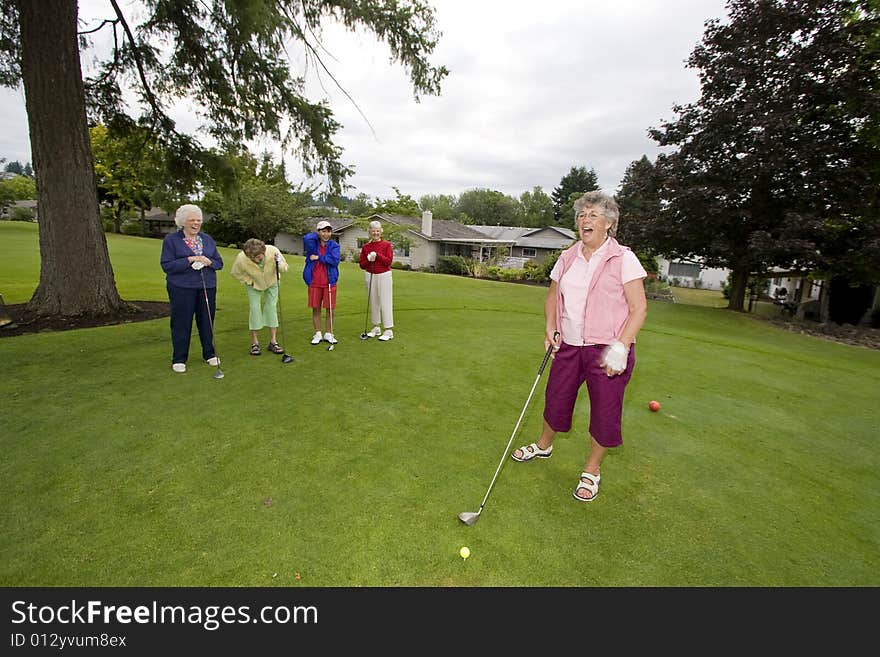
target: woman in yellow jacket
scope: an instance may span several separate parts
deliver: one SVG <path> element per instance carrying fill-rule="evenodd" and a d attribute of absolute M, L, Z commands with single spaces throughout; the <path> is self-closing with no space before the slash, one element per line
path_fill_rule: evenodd
<path fill-rule="evenodd" d="M 271 353 L 280 354 L 285 352 L 277 342 L 277 329 L 279 324 L 277 308 L 278 302 L 280 273 L 288 271 L 288 264 L 279 250 L 274 245 L 266 245 L 263 241 L 253 238 L 244 243 L 242 252 L 238 254 L 231 269 L 231 275 L 245 285 L 249 304 L 249 326 L 252 338 L 251 355 L 257 356 L 261 354 L 257 331 L 268 326 L 270 333 L 270 341 L 267 348 Z"/>

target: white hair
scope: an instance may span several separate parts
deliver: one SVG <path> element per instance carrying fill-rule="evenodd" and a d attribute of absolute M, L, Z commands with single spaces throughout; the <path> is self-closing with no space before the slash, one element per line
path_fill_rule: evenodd
<path fill-rule="evenodd" d="M 175 216 L 175 222 L 178 227 L 182 228 L 188 218 L 196 218 L 200 220 L 203 220 L 202 210 L 196 205 L 192 204 L 183 204 L 177 210 Z"/>
<path fill-rule="evenodd" d="M 382 228 L 382 225 L 380 221 L 374 220 L 369 223 L 369 229 L 373 229 L 376 228 L 380 230 L 381 232 Z"/>

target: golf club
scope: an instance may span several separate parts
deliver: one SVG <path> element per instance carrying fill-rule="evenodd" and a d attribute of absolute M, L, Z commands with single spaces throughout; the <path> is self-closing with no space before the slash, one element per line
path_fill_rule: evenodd
<path fill-rule="evenodd" d="M 277 300 L 279 324 L 281 330 L 282 340 L 285 344 L 287 344 L 284 332 L 284 325 L 282 311 L 280 277 L 280 271 L 278 267 L 280 259 L 276 257 L 276 277 L 278 289 L 278 296 Z M 281 363 L 286 364 L 294 361 L 294 358 L 290 355 L 285 350 L 281 358 Z"/>
<path fill-rule="evenodd" d="M 364 331 L 360 335 L 360 340 L 365 340 L 370 337 L 367 332 L 370 309 L 371 291 L 373 276 L 373 266 L 374 262 L 371 262 L 369 283 L 368 288 L 368 292 L 366 306 L 365 316 Z"/>
<path fill-rule="evenodd" d="M 328 307 L 330 322 L 330 334 L 335 338 L 334 330 L 333 325 L 333 312 L 332 291 L 332 287 L 328 281 L 328 286 L 329 308 Z M 333 351 L 335 346 L 332 342 L 327 349 L 329 351 Z"/>
<path fill-rule="evenodd" d="M 511 435 L 491 482 L 480 506 L 478 512 L 463 512 L 458 515 L 459 520 L 467 526 L 473 526 L 478 520 L 491 492 L 500 471 L 506 459 L 509 450 L 534 393 L 535 389 L 549 359 L 553 349 L 552 343 L 548 347 L 530 392 L 514 429 Z M 554 336 L 558 335 L 557 331 Z"/>
<path fill-rule="evenodd" d="M 217 368 L 215 374 L 213 375 L 215 379 L 221 379 L 225 376 L 220 367 L 220 361 L 219 356 L 217 353 L 214 337 L 214 331 L 213 322 L 210 305 L 208 297 L 204 273 L 203 268 L 198 271 L 200 271 L 207 311 L 211 333 L 211 339 L 212 347 L 214 350 L 214 355 L 217 360 Z"/>

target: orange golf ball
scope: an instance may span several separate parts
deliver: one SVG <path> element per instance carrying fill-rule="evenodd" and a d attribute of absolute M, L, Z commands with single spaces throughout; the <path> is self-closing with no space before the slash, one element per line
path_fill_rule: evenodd
<path fill-rule="evenodd" d="M 655 400 L 651 400 L 653 401 L 650 401 L 648 406 L 651 411 L 656 412 L 660 410 L 661 406 L 659 402 Z"/>

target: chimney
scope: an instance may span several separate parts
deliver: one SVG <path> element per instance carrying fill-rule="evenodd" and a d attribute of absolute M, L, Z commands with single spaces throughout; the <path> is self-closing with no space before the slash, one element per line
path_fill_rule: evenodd
<path fill-rule="evenodd" d="M 433 216 L 431 211 L 423 211 L 422 215 L 421 226 L 421 232 L 425 235 L 429 237 L 432 235 L 432 224 Z"/>

